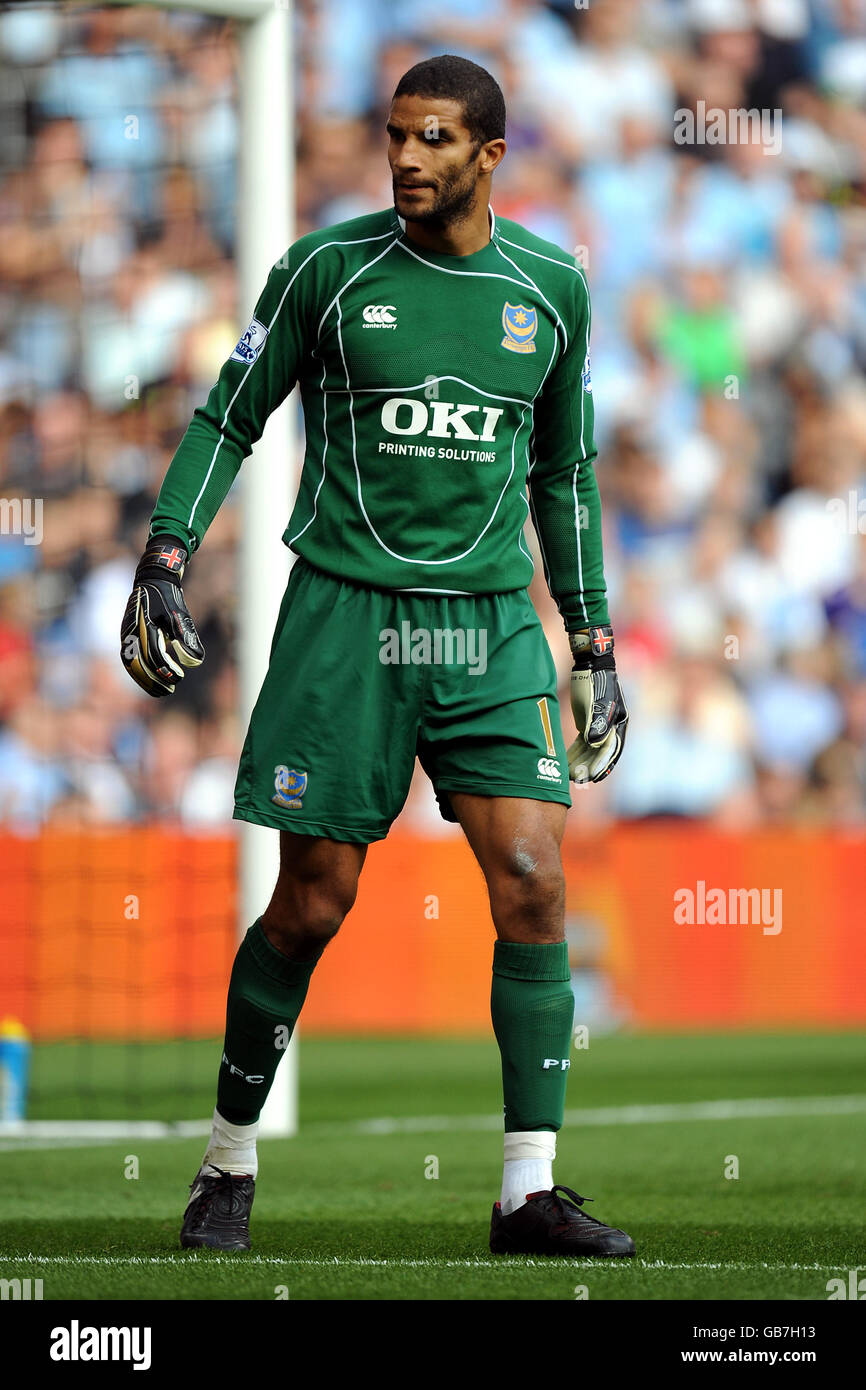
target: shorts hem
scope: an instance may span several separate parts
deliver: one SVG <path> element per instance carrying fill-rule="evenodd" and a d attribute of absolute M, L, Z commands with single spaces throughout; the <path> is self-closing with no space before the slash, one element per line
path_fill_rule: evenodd
<path fill-rule="evenodd" d="M 390 826 L 379 826 L 374 830 L 356 826 L 350 827 L 317 821 L 295 816 L 282 816 L 276 811 L 261 811 L 256 808 L 243 807 L 235 803 L 232 818 L 271 828 L 346 842 L 368 844 L 386 838 Z"/>
<path fill-rule="evenodd" d="M 491 784 L 488 780 L 482 784 L 456 781 L 449 778 L 435 782 L 435 792 L 462 792 L 489 797 L 499 796 L 557 802 L 571 807 L 572 803 L 570 791 L 558 787 L 529 784 L 511 783 Z"/>

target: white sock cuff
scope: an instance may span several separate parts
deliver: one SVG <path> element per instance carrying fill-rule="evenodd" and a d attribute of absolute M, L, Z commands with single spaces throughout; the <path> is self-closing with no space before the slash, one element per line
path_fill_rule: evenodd
<path fill-rule="evenodd" d="M 238 1125 L 228 1122 L 215 1108 L 213 1116 L 213 1136 L 226 1141 L 221 1147 L 232 1148 L 244 1148 L 255 1144 L 258 1135 L 259 1125 L 258 1120 L 248 1125 Z"/>
<path fill-rule="evenodd" d="M 504 1139 L 504 1157 L 506 1161 L 515 1160 L 553 1161 L 556 1155 L 556 1132 L 552 1131 L 505 1132 Z"/>

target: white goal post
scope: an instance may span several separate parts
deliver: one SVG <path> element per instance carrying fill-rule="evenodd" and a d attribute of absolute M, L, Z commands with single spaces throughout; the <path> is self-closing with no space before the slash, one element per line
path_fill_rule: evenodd
<path fill-rule="evenodd" d="M 193 11 L 240 20 L 240 173 L 237 218 L 239 314 L 246 324 L 271 268 L 294 239 L 294 181 L 293 0 L 98 0 L 105 5 Z M 242 533 L 239 557 L 240 606 L 239 659 L 242 722 L 247 722 L 265 674 L 271 637 L 290 569 L 290 556 L 280 537 L 297 485 L 296 392 L 271 417 L 263 435 L 240 474 Z M 209 1132 L 209 1121 L 191 1119 L 179 1126 L 154 1120 L 105 1122 L 96 1121 L 14 1122 L 0 1125 L 0 1137 L 26 1137 L 36 1142 L 102 1141 L 123 1136 L 150 1138 Z M 278 871 L 278 832 L 240 822 L 241 857 L 238 930 L 242 935 L 267 905 Z M 259 1124 L 261 1137 L 291 1136 L 297 1129 L 297 1030 L 280 1065 Z"/>

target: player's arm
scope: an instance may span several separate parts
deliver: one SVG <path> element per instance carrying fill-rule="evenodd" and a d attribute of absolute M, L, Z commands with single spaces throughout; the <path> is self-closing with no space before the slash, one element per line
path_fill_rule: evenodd
<path fill-rule="evenodd" d="M 570 777 L 578 781 L 600 781 L 612 771 L 623 750 L 628 716 L 615 668 L 614 639 L 608 611 L 603 557 L 600 498 L 595 472 L 594 418 L 589 360 L 590 304 L 585 277 L 578 271 L 572 281 L 573 299 L 565 330 L 568 339 L 535 406 L 533 444 L 529 478 L 530 506 L 541 549 L 548 585 L 565 623 L 574 659 L 571 683 L 571 700 L 578 736 L 568 751 Z"/>
<path fill-rule="evenodd" d="M 205 404 L 197 408 L 166 472 L 149 525 L 147 546 L 137 568 L 121 627 L 121 660 L 131 676 L 149 695 L 169 695 L 188 669 L 200 665 L 205 652 L 183 598 L 182 581 L 190 555 L 197 549 L 244 461 L 263 432 L 268 417 L 282 402 L 294 386 L 307 339 L 307 326 L 311 319 L 310 290 L 301 254 L 295 246 L 272 270 L 256 306 L 252 322 L 223 366 Z"/>

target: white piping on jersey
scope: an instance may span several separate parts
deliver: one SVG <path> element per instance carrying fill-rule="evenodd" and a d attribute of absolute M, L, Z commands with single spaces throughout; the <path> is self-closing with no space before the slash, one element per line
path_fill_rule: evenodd
<path fill-rule="evenodd" d="M 561 261 L 557 259 L 546 255 L 500 235 L 499 240 L 517 249 L 560 266 L 565 269 L 568 269 L 581 276 L 585 282 L 585 275 L 581 267 L 569 261 Z"/>
<path fill-rule="evenodd" d="M 519 432 L 522 427 L 526 408 L 533 402 L 522 402 L 516 399 L 482 391 L 459 378 L 448 375 L 434 380 L 452 380 L 492 399 L 505 399 L 523 406 L 520 423 L 515 431 L 512 441 L 511 469 L 490 518 L 471 546 L 461 554 L 441 560 L 426 560 L 415 557 L 406 557 L 390 549 L 376 532 L 364 505 L 360 472 L 357 459 L 357 441 L 354 420 L 353 400 L 356 394 L 381 393 L 396 389 L 419 389 L 430 381 L 421 382 L 415 387 L 397 388 L 393 387 L 352 389 L 342 344 L 341 325 L 341 309 L 338 303 L 338 315 L 337 332 L 346 380 L 346 392 L 349 396 L 350 420 L 352 425 L 353 461 L 355 469 L 359 504 L 364 519 L 375 540 L 387 554 L 403 563 L 430 565 L 451 564 L 463 559 L 475 549 L 493 522 L 515 470 L 514 450 Z M 401 241 L 395 241 L 397 246 L 425 266 L 453 275 L 465 275 L 475 278 L 498 278 L 515 285 L 532 287 L 553 314 L 562 332 L 564 341 L 563 352 L 568 348 L 568 335 L 560 315 L 531 277 L 497 247 L 497 251 L 523 278 L 519 280 L 511 276 L 489 272 L 469 271 L 457 271 L 436 265 L 410 251 Z M 539 389 L 539 395 L 554 364 L 558 342 L 554 334 L 554 341 L 549 361 Z M 348 284 L 339 291 L 323 318 L 323 322 L 334 303 L 338 301 Z M 518 548 L 526 555 L 521 530 L 518 534 Z M 366 265 L 353 278 L 361 274 Z"/>
<path fill-rule="evenodd" d="M 523 528 L 521 528 L 518 534 L 518 546 L 530 561 L 533 569 L 533 576 L 535 571 L 535 566 L 531 556 L 523 544 Z M 530 509 L 528 500 L 525 490 L 521 490 L 520 495 L 521 499 L 523 500 L 527 510 L 527 519 L 530 514 Z M 524 517 L 524 527 L 526 519 Z"/>
<path fill-rule="evenodd" d="M 583 617 L 589 619 L 583 594 L 584 588 L 582 562 L 582 548 L 580 538 L 580 522 L 577 486 L 577 481 L 580 464 L 580 460 L 575 465 L 572 488 L 575 502 L 575 526 L 577 542 L 577 553 L 579 594 Z M 586 393 L 585 389 L 581 389 L 581 415 L 580 454 L 582 459 L 584 454 L 585 402 Z M 590 313 L 588 305 L 585 347 L 586 355 L 589 351 L 590 323 Z"/>
<path fill-rule="evenodd" d="M 328 445 L 327 420 L 327 396 L 324 390 L 324 384 L 327 373 L 327 363 L 323 361 L 323 374 L 320 386 L 323 402 L 323 413 L 322 417 L 324 441 L 322 455 L 322 475 L 315 492 L 314 497 L 313 511 L 309 519 L 302 529 L 289 539 L 288 546 L 302 536 L 316 518 L 318 498 L 325 480 L 326 472 L 326 460 Z"/>
<path fill-rule="evenodd" d="M 317 500 L 325 479 L 326 471 L 326 456 L 328 444 L 327 427 L 327 396 L 331 394 L 340 395 L 358 395 L 416 390 L 436 383 L 450 380 L 464 386 L 489 399 L 503 400 L 526 407 L 533 402 L 485 391 L 455 376 L 444 376 L 432 378 L 426 378 L 421 382 L 409 385 L 395 385 L 379 388 L 363 388 L 353 391 L 349 388 L 331 388 L 325 390 L 324 383 L 327 370 L 326 365 L 319 388 L 323 398 L 323 414 L 324 446 L 322 460 L 322 476 L 315 492 L 313 513 L 302 529 L 289 539 L 288 545 L 300 538 L 316 518 L 317 512 Z M 435 592 L 461 593 L 472 591 L 436 590 Z M 446 563 L 433 561 L 420 563 Z"/>
<path fill-rule="evenodd" d="M 541 291 L 535 283 L 528 271 L 522 270 L 520 266 L 498 246 L 496 249 L 499 253 L 519 274 L 524 276 L 530 284 L 532 289 L 540 295 L 548 307 L 555 315 L 557 324 L 562 328 L 564 341 L 563 350 L 563 354 L 569 346 L 569 334 L 567 334 L 566 327 L 553 306 Z M 548 370 L 546 370 L 540 386 L 539 386 L 536 400 L 544 390 L 545 383 L 548 378 L 553 367 L 553 360 L 555 360 L 557 343 L 555 334 L 553 337 L 553 348 L 548 365 Z M 530 432 L 530 438 L 527 439 L 527 481 L 531 474 L 532 468 L 530 462 L 530 443 L 535 431 L 535 402 L 532 402 L 532 426 Z M 532 561 L 532 556 L 528 555 L 523 542 L 523 529 L 517 537 L 517 544 L 532 565 L 532 574 L 535 574 L 535 565 Z M 544 560 L 544 547 L 541 542 L 541 534 L 539 534 L 538 527 L 535 527 L 535 532 L 538 536 L 538 544 L 542 551 L 542 560 Z M 524 498 L 525 505 L 527 505 L 527 517 L 530 513 L 530 504 L 526 498 Z M 509 247 L 517 244 L 513 242 L 509 242 Z M 578 546 L 580 546 L 580 539 L 578 539 Z M 582 442 L 581 444 L 581 454 L 582 452 Z M 535 525 L 535 520 L 531 522 Z"/>
<path fill-rule="evenodd" d="M 496 250 L 523 278 L 518 280 L 511 276 L 487 272 L 450 270 L 432 263 L 417 255 L 395 237 L 385 250 L 359 268 L 339 290 L 325 310 L 318 327 L 318 342 L 325 322 L 335 304 L 337 308 L 337 337 L 346 380 L 345 392 L 349 397 L 349 409 L 352 432 L 353 464 L 355 469 L 358 500 L 363 517 L 373 537 L 384 551 L 402 563 L 432 565 L 451 564 L 463 559 L 475 549 L 493 522 L 515 470 L 514 453 L 518 436 L 524 421 L 526 409 L 534 403 L 485 391 L 451 375 L 434 378 L 432 382 L 450 380 L 463 385 L 490 399 L 503 399 L 522 406 L 521 420 L 512 438 L 511 469 L 488 521 L 471 546 L 461 554 L 442 560 L 426 560 L 403 556 L 390 549 L 376 532 L 364 505 L 360 472 L 357 456 L 357 439 L 354 417 L 353 401 L 356 394 L 385 393 L 396 389 L 411 390 L 432 384 L 429 378 L 415 386 L 352 389 L 342 339 L 342 312 L 340 301 L 342 295 L 364 272 L 390 252 L 394 244 L 425 266 L 449 274 L 464 274 L 476 278 L 497 278 L 516 285 L 528 283 L 552 312 L 563 335 L 565 352 L 568 345 L 568 334 L 561 317 L 533 279 L 494 243 L 495 217 L 492 207 L 488 206 L 492 244 L 496 245 Z M 327 394 L 344 394 L 339 387 L 326 392 L 324 384 L 327 372 L 326 366 L 320 388 L 323 398 L 323 423 L 325 439 L 323 454 L 323 472 L 315 493 L 313 514 L 299 533 L 289 539 L 289 544 L 301 537 L 317 516 L 317 500 L 326 477 L 327 431 Z M 553 349 L 538 395 L 542 389 L 552 368 L 556 355 L 557 341 L 554 337 Z M 407 589 L 402 592 L 433 592 L 461 594 L 468 591 Z M 531 557 L 525 549 L 521 530 L 518 534 L 518 547 L 534 567 Z M 374 238 L 365 238 L 358 241 L 375 241 L 384 239 L 390 232 Z M 522 490 L 520 496 L 530 513 L 529 502 Z M 398 222 L 404 232 L 406 228 L 405 220 L 398 216 Z M 327 244 L 359 244 L 334 242 Z M 507 242 L 523 250 L 515 243 Z M 583 434 L 581 429 L 581 450 Z"/>
<path fill-rule="evenodd" d="M 491 278 L 500 279 L 525 289 L 529 277 L 519 280 L 512 276 L 495 272 L 467 271 L 459 271 L 440 266 L 426 260 L 409 249 L 404 242 L 396 241 L 397 247 L 426 267 L 435 271 L 446 274 L 469 278 Z M 561 325 L 561 319 L 554 308 L 539 289 L 539 295 L 552 311 Z M 510 258 L 500 252 L 504 259 L 510 262 Z M 520 267 L 514 266 L 518 271 Z"/>
<path fill-rule="evenodd" d="M 580 590 L 579 596 L 583 612 L 583 616 L 588 619 L 587 612 L 582 592 L 582 553 L 579 538 L 580 532 L 576 485 L 579 464 L 575 466 L 572 485 L 575 498 L 576 534 L 578 538 L 577 549 L 577 554 Z M 542 528 L 538 524 L 535 508 L 530 505 L 530 510 L 540 549 L 544 574 L 551 594 L 554 594 L 551 582 L 551 571 L 543 540 Z M 535 427 L 533 418 L 533 425 L 527 447 L 530 457 L 528 475 L 531 491 L 531 474 L 536 462 L 533 445 Z M 562 614 L 562 607 L 558 598 L 554 595 L 555 601 L 558 609 Z"/>
<path fill-rule="evenodd" d="M 544 546 L 541 529 L 537 523 L 535 511 L 533 506 L 530 502 L 529 506 L 541 554 L 543 568 L 548 587 L 552 593 L 550 582 L 550 570 Z M 528 479 L 529 489 L 531 493 L 531 476 L 536 460 L 534 452 L 535 420 L 533 410 L 533 420 L 527 445 L 528 467 Z"/>
<path fill-rule="evenodd" d="M 361 477 L 357 455 L 357 440 L 354 417 L 354 394 L 350 385 L 348 370 L 342 345 L 340 305 L 338 305 L 337 334 L 346 375 L 352 438 L 353 462 L 356 476 L 357 492 L 360 509 L 370 532 L 382 550 L 402 563 L 435 566 L 456 563 L 472 553 L 492 525 L 515 471 L 514 453 L 518 434 L 523 425 L 525 414 L 531 403 L 522 403 L 521 418 L 512 438 L 511 467 L 489 519 L 470 547 L 459 554 L 442 559 L 434 560 L 403 556 L 389 547 L 378 534 L 366 510 L 363 498 Z"/>
<path fill-rule="evenodd" d="M 579 506 L 577 490 L 577 479 L 581 461 L 584 455 L 585 407 L 585 391 L 581 389 L 581 425 L 579 441 L 579 451 L 580 457 L 574 468 L 572 487 L 575 509 L 575 537 L 578 574 L 579 598 L 584 618 L 588 617 L 583 593 L 583 581 L 582 550 Z M 590 316 L 588 286 L 582 269 L 543 255 L 504 238 L 499 238 L 519 250 L 524 250 L 540 258 L 572 270 L 578 275 L 583 286 L 587 301 L 587 323 L 585 352 L 589 353 Z M 540 533 L 536 527 L 546 573 L 549 583 L 549 568 L 544 551 Z M 520 267 L 500 250 L 500 254 L 520 271 Z M 526 272 L 522 272 L 537 291 L 541 292 Z"/>
<path fill-rule="evenodd" d="M 514 452 L 517 436 L 530 403 L 514 402 L 522 405 L 521 420 L 513 437 L 511 468 L 488 521 L 471 546 L 460 554 L 440 560 L 427 560 L 403 556 L 389 548 L 375 530 L 364 504 L 361 478 L 357 454 L 357 436 L 354 417 L 354 395 L 342 340 L 342 311 L 340 300 L 343 293 L 368 269 L 390 252 L 394 246 L 406 249 L 398 239 L 394 238 L 389 246 L 378 256 L 363 266 L 341 287 L 322 317 L 319 327 L 319 335 L 330 311 L 336 304 L 337 314 L 336 328 L 338 343 L 346 381 L 346 392 L 349 398 L 349 412 L 352 435 L 352 453 L 360 509 L 369 530 L 380 547 L 388 554 L 402 563 L 436 566 L 455 563 L 472 553 L 494 521 L 515 470 Z M 512 279 L 504 276 L 490 276 L 485 274 L 483 278 Z M 419 257 L 414 257 L 414 253 L 407 252 L 423 264 L 430 264 Z M 473 275 L 483 274 L 479 272 L 464 272 Z"/>
<path fill-rule="evenodd" d="M 247 369 L 227 407 L 219 429 L 220 436 L 213 453 L 201 487 L 192 507 L 188 520 L 187 526 L 191 530 L 193 521 L 197 507 L 205 491 L 220 449 L 225 439 L 224 430 L 230 411 L 255 363 L 255 360 Z"/>
<path fill-rule="evenodd" d="M 342 295 L 362 274 L 390 252 L 394 245 L 398 244 L 395 237 L 385 250 L 358 269 L 340 289 L 326 310 L 319 323 L 319 342 L 321 338 L 321 332 L 324 322 L 334 305 L 337 307 L 337 336 L 347 384 L 349 390 L 349 375 L 342 342 L 341 328 L 342 318 L 342 309 L 339 301 Z"/>
<path fill-rule="evenodd" d="M 446 375 L 431 380 L 438 381 L 452 380 L 490 399 L 503 399 L 523 406 L 521 421 L 513 437 L 511 469 L 490 518 L 471 546 L 461 554 L 442 560 L 427 560 L 403 556 L 389 548 L 376 531 L 364 505 L 360 472 L 357 457 L 357 442 L 353 405 L 355 395 L 417 389 L 432 384 L 430 378 L 413 386 L 352 389 L 350 383 L 350 376 L 343 349 L 341 329 L 342 315 L 339 300 L 343 292 L 381 255 L 359 269 L 349 282 L 340 289 L 323 316 L 319 326 L 320 335 L 325 320 L 336 303 L 338 311 L 337 334 L 346 380 L 345 392 L 349 397 L 354 463 L 359 504 L 364 520 L 375 540 L 385 552 L 402 563 L 432 565 L 451 564 L 463 559 L 474 550 L 492 524 L 515 470 L 514 450 L 525 413 L 525 408 L 532 403 L 482 390 L 454 376 Z M 458 271 L 436 265 L 415 254 L 402 242 L 395 240 L 395 245 L 427 267 L 453 275 L 465 275 L 475 278 L 497 278 L 519 286 L 528 285 L 533 288 L 552 313 L 562 333 L 564 342 L 563 352 L 568 349 L 568 334 L 560 315 L 527 272 L 513 262 L 497 245 L 496 249 L 505 261 L 512 265 L 522 279 L 492 272 Z M 551 355 L 539 389 L 540 393 L 554 365 L 558 343 L 555 334 Z M 522 530 L 518 535 L 518 548 L 533 562 L 522 545 Z M 342 389 L 332 387 L 330 393 L 344 394 Z M 496 225 L 490 207 L 491 228 Z M 405 228 L 405 222 L 398 217 L 401 227 Z M 391 250 L 389 246 L 382 255 Z"/>
<path fill-rule="evenodd" d="M 488 222 L 491 241 L 496 228 L 496 221 L 494 211 L 491 204 L 488 202 Z M 397 219 L 403 232 L 406 232 L 406 220 L 397 213 Z"/>
<path fill-rule="evenodd" d="M 525 281 L 530 285 L 553 313 L 562 332 L 564 341 L 563 352 L 567 350 L 568 344 L 568 334 L 561 317 L 555 308 L 545 296 L 531 276 L 519 266 L 497 246 L 497 253 L 510 264 L 523 276 Z"/>
<path fill-rule="evenodd" d="M 219 428 L 220 437 L 216 446 L 199 493 L 193 504 L 187 525 L 191 529 L 194 516 L 198 505 L 204 493 L 221 447 L 225 437 L 223 432 L 233 405 L 253 368 L 258 358 L 248 367 L 228 405 Z M 281 310 L 287 295 L 301 272 L 312 259 L 322 251 L 336 245 L 354 245 L 383 239 L 393 234 L 390 232 L 372 237 L 342 241 L 334 240 L 315 248 L 305 259 L 291 278 L 285 289 L 268 327 L 269 334 Z"/>
<path fill-rule="evenodd" d="M 578 594 L 584 618 L 588 617 L 583 594 L 582 548 L 580 541 L 580 522 L 577 483 L 579 464 L 575 464 L 572 487 L 575 506 L 575 531 L 577 542 L 578 586 Z"/>
<path fill-rule="evenodd" d="M 378 261 L 388 254 L 394 245 L 398 244 L 398 239 L 394 236 L 392 231 L 387 234 L 392 237 L 391 243 L 377 256 L 360 267 L 340 288 L 326 309 L 319 323 L 317 335 L 317 340 L 321 341 L 322 328 L 331 310 L 338 302 L 343 293 L 368 269 Z M 383 239 L 382 235 L 374 240 Z"/>
<path fill-rule="evenodd" d="M 393 385 L 377 388 L 357 388 L 353 391 L 349 388 L 330 388 L 329 394 L 350 394 L 357 395 L 416 390 L 433 385 L 439 382 L 452 381 L 490 399 L 503 400 L 523 406 L 534 404 L 532 400 L 527 400 L 485 391 L 475 385 L 453 375 L 448 374 L 437 377 L 428 377 L 417 383 L 406 385 Z"/>
<path fill-rule="evenodd" d="M 456 377 L 450 377 L 427 378 L 424 383 L 419 383 L 417 387 L 404 387 L 398 388 L 404 390 L 419 389 L 421 385 L 434 384 L 446 380 L 453 380 L 459 384 L 470 386 L 469 384 Z M 535 570 L 535 566 L 531 556 L 523 544 L 523 534 L 522 529 L 518 534 L 518 543 L 519 547 L 529 561 L 532 566 L 534 575 Z M 441 590 L 431 589 L 422 589 L 403 589 L 398 592 L 419 592 L 442 593 L 462 593 L 466 591 Z M 494 396 L 493 393 L 487 393 L 476 387 L 469 387 L 479 394 L 497 399 L 504 399 L 514 402 L 514 398 L 502 396 Z M 488 205 L 490 222 L 491 240 L 495 229 L 495 215 L 492 206 Z M 524 502 L 527 512 L 527 517 L 530 517 L 530 505 L 525 490 L 520 493 L 521 498 Z M 553 354 L 542 382 L 542 387 L 549 373 L 553 358 Z M 406 226 L 404 219 L 399 218 L 400 224 L 404 231 Z M 368 389 L 386 391 L 392 389 L 390 388 L 370 388 Z M 527 446 L 527 463 L 529 463 L 529 440 Z M 557 318 L 557 321 L 561 323 L 554 307 L 553 311 Z M 554 354 L 556 345 L 554 342 Z M 519 270 L 520 268 L 516 266 L 514 267 Z M 506 259 L 511 260 L 507 256 Z"/>
<path fill-rule="evenodd" d="M 491 219 L 491 244 L 495 245 L 498 254 L 517 271 L 522 278 L 518 280 L 509 275 L 475 271 L 459 271 L 436 265 L 417 255 L 401 242 L 397 242 L 398 247 L 424 265 L 447 274 L 456 275 L 465 275 L 475 278 L 498 278 L 519 286 L 528 285 L 533 288 L 540 298 L 551 311 L 563 336 L 563 353 L 568 349 L 568 334 L 562 319 L 555 307 L 547 298 L 529 274 L 520 267 L 492 241 L 492 230 L 495 225 L 493 211 L 489 208 Z M 374 392 L 383 392 L 399 388 L 367 388 L 353 393 L 350 387 L 347 371 L 347 391 L 350 397 L 350 413 L 353 425 L 353 448 L 358 486 L 359 503 L 367 525 L 379 545 L 389 554 L 405 563 L 434 564 L 453 563 L 469 554 L 481 540 L 494 519 L 502 499 L 503 491 L 487 524 L 471 547 L 462 555 L 453 557 L 449 560 L 437 561 L 414 560 L 398 555 L 387 547 L 376 532 L 365 510 L 361 490 L 361 484 L 355 451 L 355 438 L 353 413 L 351 409 L 351 400 L 354 394 L 362 394 Z M 507 397 L 485 392 L 453 376 L 443 376 L 433 381 L 452 380 L 493 399 L 504 399 L 517 403 L 514 398 Z M 555 362 L 558 342 L 555 336 L 550 359 L 539 389 L 540 394 Z M 514 472 L 514 445 L 523 421 L 523 416 L 512 442 L 512 464 L 511 471 L 505 485 L 506 489 Z M 518 547 L 535 567 L 522 542 L 522 529 L 518 534 Z M 423 385 L 433 384 L 426 380 L 415 387 L 400 387 L 405 390 L 418 389 Z M 405 222 L 399 218 L 401 226 L 405 229 Z M 529 502 L 524 498 L 527 508 L 529 515 Z M 578 535 L 577 543 L 579 548 L 580 543 Z M 582 448 L 582 430 L 581 432 L 581 452 Z"/>
<path fill-rule="evenodd" d="M 530 504 L 530 511 L 538 540 L 541 553 L 543 570 L 548 587 L 551 593 L 553 593 L 550 581 L 550 572 L 545 551 L 543 546 L 534 508 Z M 558 600 L 555 600 L 558 609 L 561 614 L 561 609 Z"/>
<path fill-rule="evenodd" d="M 367 394 L 379 394 L 416 390 L 442 382 L 448 381 L 452 381 L 459 385 L 462 385 L 489 399 L 504 400 L 510 403 L 520 404 L 523 409 L 520 424 L 513 438 L 512 447 L 512 471 L 506 483 L 506 488 L 514 470 L 513 450 L 517 434 L 522 426 L 525 408 L 533 405 L 533 401 L 525 401 L 519 398 L 515 398 L 486 391 L 462 379 L 452 375 L 442 375 L 444 376 L 426 378 L 421 382 L 410 385 L 389 386 L 380 388 L 364 388 L 356 389 L 354 393 L 340 388 L 334 388 L 331 393 L 338 394 L 360 395 Z M 518 533 L 518 546 L 530 561 L 532 565 L 534 574 L 535 567 L 531 557 L 526 551 L 522 543 L 522 528 Z M 436 561 L 428 561 L 418 560 L 411 562 L 416 563 L 431 564 L 452 563 L 454 560 Z M 549 372 L 556 349 L 556 344 L 554 341 L 553 352 L 544 379 L 545 381 Z M 472 548 L 477 544 L 485 532 L 483 530 L 481 534 L 477 539 Z M 528 501 L 524 498 L 527 508 L 527 514 L 529 514 L 529 506 Z M 495 514 L 495 510 L 493 515 L 488 523 L 488 528 L 491 523 Z M 372 528 L 371 524 L 364 513 L 371 530 Z M 463 558 L 461 555 L 453 558 L 458 559 Z M 460 591 L 440 591 L 443 592 L 462 592 Z M 377 541 L 382 544 L 377 535 L 376 537 Z M 372 534 L 376 535 L 375 530 Z M 468 550 L 466 554 L 471 553 Z M 499 503 L 497 502 L 497 510 Z"/>
<path fill-rule="evenodd" d="M 322 356 L 322 370 L 320 386 L 320 393 L 322 401 L 322 413 L 321 420 L 324 437 L 321 455 L 321 477 L 313 497 L 313 513 L 307 523 L 288 539 L 288 546 L 297 541 L 312 526 L 318 515 L 318 494 L 321 490 L 328 472 L 328 398 L 329 392 L 325 391 L 325 380 L 328 374 L 328 364 Z M 373 265 L 390 251 L 392 246 L 386 246 L 385 250 L 366 263 L 340 288 L 329 304 L 318 325 L 318 339 L 321 343 L 322 325 L 336 302 L 360 272 L 367 269 L 367 265 Z M 353 246 L 363 242 L 382 242 L 386 236 L 392 236 L 392 231 L 380 236 L 364 236 L 357 242 L 328 242 L 332 246 Z M 343 369 L 347 366 L 343 356 Z"/>

